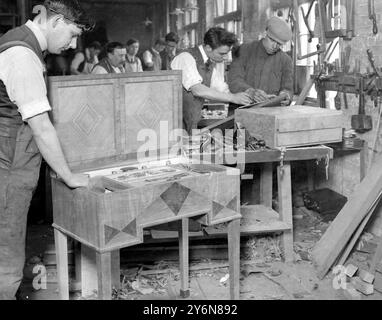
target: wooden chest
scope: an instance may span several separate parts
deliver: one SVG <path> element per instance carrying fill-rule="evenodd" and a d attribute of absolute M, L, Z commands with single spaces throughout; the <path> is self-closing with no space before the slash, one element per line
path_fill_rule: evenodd
<path fill-rule="evenodd" d="M 248 131 L 250 135 L 260 140 L 265 140 L 268 147 L 292 147 L 313 145 L 338 142 L 342 141 L 343 115 L 341 111 L 304 106 L 292 106 L 290 107 L 276 107 L 252 109 L 239 109 L 235 111 L 235 120 L 243 126 Z"/>
<path fill-rule="evenodd" d="M 216 165 L 196 163 L 167 150 L 179 150 L 169 137 L 172 130 L 180 128 L 182 123 L 181 72 L 169 72 L 98 76 L 54 77 L 49 80 L 50 99 L 53 109 L 53 120 L 66 157 L 72 170 L 89 174 L 96 182 L 94 188 L 71 190 L 58 178 L 52 178 L 52 191 L 54 218 L 54 227 L 98 252 L 108 252 L 143 242 L 143 229 L 148 227 L 189 217 L 193 217 L 205 225 L 212 225 L 240 218 L 240 191 L 239 170 Z M 150 138 L 159 144 L 149 143 Z M 151 155 L 141 159 L 146 153 Z M 165 151 L 157 154 L 157 150 Z"/>

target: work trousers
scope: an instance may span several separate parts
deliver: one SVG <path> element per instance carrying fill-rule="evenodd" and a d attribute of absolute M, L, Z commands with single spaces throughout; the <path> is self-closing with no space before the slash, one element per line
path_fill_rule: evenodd
<path fill-rule="evenodd" d="M 34 190 L 35 190 L 38 182 L 40 165 L 41 165 L 41 156 L 33 138 L 30 127 L 26 124 L 22 124 L 13 135 L 4 130 L 0 130 L 0 300 L 13 300 L 22 280 L 25 260 L 25 241 L 26 235 L 27 215 Z"/>

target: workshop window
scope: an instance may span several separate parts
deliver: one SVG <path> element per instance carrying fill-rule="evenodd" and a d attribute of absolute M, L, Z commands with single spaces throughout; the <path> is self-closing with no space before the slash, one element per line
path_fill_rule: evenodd
<path fill-rule="evenodd" d="M 198 33 L 197 31 L 198 29 L 199 13 L 198 0 L 186 0 L 182 9 L 184 13 L 183 23 L 184 27 L 184 47 L 189 48 L 195 47 L 198 43 Z"/>
<path fill-rule="evenodd" d="M 215 8 L 214 12 L 215 14 L 214 21 L 214 25 L 227 29 L 227 30 L 236 34 L 238 38 L 240 43 L 243 43 L 242 18 L 241 0 L 215 0 L 214 4 Z"/>

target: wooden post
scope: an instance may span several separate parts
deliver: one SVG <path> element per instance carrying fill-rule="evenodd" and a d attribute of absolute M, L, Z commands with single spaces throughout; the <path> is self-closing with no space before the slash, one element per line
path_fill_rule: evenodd
<path fill-rule="evenodd" d="M 97 292 L 98 292 L 98 284 L 97 271 L 96 258 L 96 254 L 94 250 L 82 244 L 81 245 L 81 259 L 79 263 L 80 264 L 81 280 L 82 296 L 85 297 L 90 296 Z M 76 269 L 77 271 L 77 266 Z"/>
<path fill-rule="evenodd" d="M 20 25 L 25 24 L 27 20 L 27 18 L 26 18 L 28 14 L 27 10 L 27 0 L 17 0 L 17 7 L 18 13 L 20 17 L 20 22 L 19 20 Z"/>
<path fill-rule="evenodd" d="M 262 166 L 260 176 L 260 203 L 265 206 L 272 208 L 273 179 L 273 163 L 264 163 Z"/>
<path fill-rule="evenodd" d="M 68 260 L 68 255 L 67 236 L 59 230 L 55 229 L 54 230 L 55 244 L 56 258 L 57 272 L 57 276 L 59 295 L 60 300 L 69 300 L 69 283 Z"/>
<path fill-rule="evenodd" d="M 293 236 L 293 223 L 292 200 L 291 175 L 291 166 L 289 162 L 285 162 L 282 168 L 280 165 L 277 170 L 278 180 L 278 186 L 279 208 L 279 214 L 282 221 L 290 225 L 291 229 L 284 231 L 282 237 L 282 241 L 284 249 L 285 261 L 288 262 L 294 262 Z"/>
<path fill-rule="evenodd" d="M 120 273 L 120 250 L 116 250 L 111 253 L 111 264 L 112 282 L 111 281 L 112 288 L 118 290 L 121 288 Z"/>
<path fill-rule="evenodd" d="M 97 264 L 98 286 L 98 300 L 112 300 L 112 285 L 111 280 L 112 282 L 111 261 L 111 252 L 101 253 L 97 252 L 96 255 Z"/>
<path fill-rule="evenodd" d="M 182 298 L 187 298 L 190 296 L 189 283 L 189 222 L 188 218 L 182 218 L 181 225 L 179 229 L 179 259 L 181 284 L 180 290 L 180 294 Z"/>
<path fill-rule="evenodd" d="M 230 278 L 229 276 L 230 286 L 230 296 L 231 300 L 239 300 L 240 296 L 240 219 L 236 219 L 229 222 L 228 227 L 228 245 L 229 267 L 229 272 Z"/>

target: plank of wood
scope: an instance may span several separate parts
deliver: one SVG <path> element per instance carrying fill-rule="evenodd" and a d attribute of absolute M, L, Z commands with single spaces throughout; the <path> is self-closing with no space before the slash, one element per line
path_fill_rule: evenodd
<path fill-rule="evenodd" d="M 350 278 L 354 276 L 358 270 L 358 267 L 353 265 L 354 264 L 348 264 L 345 268 L 345 273 L 349 278 L 350 276 Z"/>
<path fill-rule="evenodd" d="M 367 175 L 357 188 L 353 194 L 324 234 L 313 250 L 312 257 L 317 269 L 319 278 L 323 278 L 326 274 L 337 258 L 354 232 L 365 217 L 369 212 L 376 200 L 380 197 L 382 186 L 382 156 L 379 156 L 372 168 L 371 173 Z"/>
<path fill-rule="evenodd" d="M 378 245 L 377 249 L 374 255 L 369 269 L 370 273 L 374 273 L 376 269 L 378 264 L 381 262 L 382 258 L 382 239 L 380 239 L 380 241 Z"/>
<path fill-rule="evenodd" d="M 179 236 L 179 235 L 178 231 L 174 231 L 158 230 L 152 230 L 154 229 L 150 230 L 151 236 L 154 239 L 163 239 L 178 238 Z M 193 232 L 190 231 L 189 233 L 189 237 L 203 237 L 204 235 L 203 231 Z"/>
<path fill-rule="evenodd" d="M 357 290 L 366 295 L 370 295 L 374 293 L 374 286 L 371 284 L 367 283 L 363 281 L 358 277 L 354 277 L 351 279 L 351 283 Z"/>
<path fill-rule="evenodd" d="M 58 288 L 59 292 L 59 296 L 61 300 L 69 300 L 69 280 L 68 265 L 68 261 L 67 236 L 59 230 L 55 229 L 54 230 L 55 244 L 56 248 L 57 270 Z"/>
<path fill-rule="evenodd" d="M 366 225 L 370 219 L 373 213 L 374 209 L 372 208 L 365 218 L 363 219 L 361 223 L 357 228 L 357 229 L 352 236 L 341 256 L 337 264 L 339 265 L 343 265 L 347 259 L 353 249 L 355 245 L 362 233 Z"/>
<path fill-rule="evenodd" d="M 359 278 L 365 282 L 371 284 L 372 284 L 375 278 L 375 276 L 367 271 L 362 269 L 360 269 L 358 273 Z"/>

